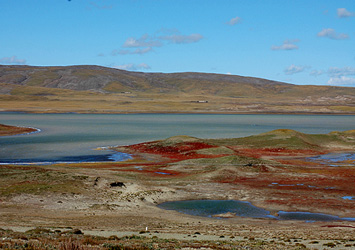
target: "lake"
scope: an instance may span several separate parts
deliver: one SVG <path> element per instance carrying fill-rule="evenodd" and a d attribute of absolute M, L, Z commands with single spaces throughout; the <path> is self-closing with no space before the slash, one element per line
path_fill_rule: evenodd
<path fill-rule="evenodd" d="M 53 162 L 110 161 L 126 159 L 130 156 L 123 154 L 114 154 L 106 150 L 93 150 L 99 147 L 122 145 L 127 145 L 146 141 L 162 139 L 177 135 L 187 135 L 202 138 L 228 138 L 249 136 L 281 128 L 293 129 L 301 132 L 314 134 L 355 129 L 355 116 L 339 115 L 248 115 L 222 114 L 37 114 L 15 113 L 0 113 L 0 123 L 10 125 L 40 128 L 41 132 L 36 134 L 0 137 L 0 163 L 29 162 Z"/>

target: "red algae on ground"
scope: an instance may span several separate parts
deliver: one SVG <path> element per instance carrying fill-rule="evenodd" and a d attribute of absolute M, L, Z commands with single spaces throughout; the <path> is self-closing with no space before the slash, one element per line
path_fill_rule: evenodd
<path fill-rule="evenodd" d="M 33 128 L 21 127 L 6 125 L 0 124 L 0 136 L 4 136 L 15 135 L 31 133 L 38 131 L 37 129 Z"/>
<path fill-rule="evenodd" d="M 165 146 L 161 145 L 156 142 L 151 142 L 149 143 L 144 143 L 128 146 L 129 149 L 142 153 L 156 154 L 165 157 L 176 160 L 184 160 L 189 159 L 198 158 L 202 155 L 196 153 L 197 150 L 211 148 L 215 146 L 200 142 L 192 142 L 178 143 L 173 146 Z"/>

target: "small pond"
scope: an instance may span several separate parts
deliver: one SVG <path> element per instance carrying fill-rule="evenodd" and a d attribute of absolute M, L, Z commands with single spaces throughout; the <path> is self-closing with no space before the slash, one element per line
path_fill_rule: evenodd
<path fill-rule="evenodd" d="M 190 215 L 208 217 L 213 217 L 222 218 L 224 214 L 235 214 L 236 216 L 252 218 L 268 218 L 282 220 L 289 220 L 318 221 L 355 221 L 355 218 L 343 218 L 336 216 L 325 214 L 320 213 L 300 212 L 292 212 L 278 211 L 277 216 L 271 215 L 270 211 L 254 206 L 250 202 L 234 200 L 188 200 L 186 201 L 175 201 L 162 203 L 157 206 L 167 210 L 173 210 Z"/>
<path fill-rule="evenodd" d="M 100 150 L 102 154 L 83 155 L 77 156 L 64 156 L 35 158 L 29 158 L 9 159 L 5 158 L 0 160 L 0 164 L 17 164 L 21 165 L 36 164 L 43 165 L 61 163 L 85 163 L 108 162 L 115 162 L 128 160 L 132 158 L 130 154 L 113 151 L 108 153 L 108 150 Z"/>
<path fill-rule="evenodd" d="M 332 153 L 321 155 L 311 157 L 307 158 L 308 160 L 319 163 L 325 165 L 334 166 L 332 167 L 345 166 L 355 166 L 355 153 L 353 152 L 349 152 L 345 153 Z"/>

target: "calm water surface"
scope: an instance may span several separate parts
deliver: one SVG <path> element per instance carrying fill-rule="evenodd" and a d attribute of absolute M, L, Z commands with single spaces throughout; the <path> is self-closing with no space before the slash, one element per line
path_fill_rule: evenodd
<path fill-rule="evenodd" d="M 175 201 L 162 203 L 157 206 L 167 210 L 175 210 L 179 212 L 195 216 L 212 217 L 227 213 L 234 213 L 236 216 L 252 218 L 265 218 L 281 220 L 301 220 L 310 222 L 317 221 L 355 221 L 355 218 L 343 218 L 336 216 L 325 214 L 320 213 L 300 212 L 291 212 L 279 211 L 276 216 L 271 215 L 269 211 L 255 206 L 250 203 L 250 202 L 234 200 L 189 200 L 185 201 Z"/>
<path fill-rule="evenodd" d="M 355 128 L 355 116 L 303 115 L 230 115 L 176 114 L 34 114 L 0 113 L 0 123 L 4 124 L 40 128 L 41 132 L 36 134 L 4 137 L 0 137 L 0 162 L 47 161 L 83 161 L 114 160 L 109 158 L 115 157 L 119 158 L 128 156 L 118 154 L 114 155 L 107 151 L 92 150 L 104 146 L 125 145 L 147 141 L 162 139 L 177 135 L 188 135 L 203 138 L 230 138 L 247 136 L 282 128 L 292 129 L 307 133 L 327 133 L 333 131 L 343 131 Z"/>

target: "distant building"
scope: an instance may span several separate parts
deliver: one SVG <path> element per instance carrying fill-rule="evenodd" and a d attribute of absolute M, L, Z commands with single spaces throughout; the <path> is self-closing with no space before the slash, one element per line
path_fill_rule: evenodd
<path fill-rule="evenodd" d="M 206 100 L 198 100 L 196 101 L 192 101 L 190 102 L 197 103 L 208 103 L 208 101 Z"/>

